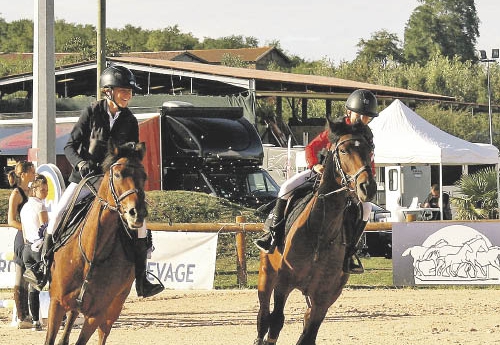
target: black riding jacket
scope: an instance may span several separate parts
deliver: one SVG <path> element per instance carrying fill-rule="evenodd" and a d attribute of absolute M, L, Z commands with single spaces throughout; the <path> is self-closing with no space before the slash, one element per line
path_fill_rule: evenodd
<path fill-rule="evenodd" d="M 110 130 L 109 116 L 107 111 L 108 107 L 106 100 L 101 100 L 84 109 L 72 130 L 70 136 L 64 148 L 65 154 L 73 169 L 69 179 L 70 182 L 78 183 L 81 179 L 80 173 L 77 170 L 77 165 L 82 161 L 89 161 L 96 171 L 96 172 L 101 173 L 100 167 L 106 155 L 108 147 L 108 142 L 111 138 L 118 145 L 128 142 L 139 142 L 139 134 L 138 121 L 128 108 L 124 108 L 115 122 L 112 129 Z"/>

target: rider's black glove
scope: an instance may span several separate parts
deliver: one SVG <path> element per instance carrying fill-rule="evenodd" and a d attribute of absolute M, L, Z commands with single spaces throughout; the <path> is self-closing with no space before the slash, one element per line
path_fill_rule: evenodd
<path fill-rule="evenodd" d="M 79 171 L 82 178 L 86 177 L 87 175 L 92 174 L 95 172 L 93 167 L 92 164 L 88 161 L 83 161 L 78 164 L 78 171 Z"/>

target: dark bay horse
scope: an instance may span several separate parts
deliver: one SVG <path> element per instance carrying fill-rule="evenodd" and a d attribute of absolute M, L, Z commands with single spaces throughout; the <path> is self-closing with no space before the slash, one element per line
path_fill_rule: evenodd
<path fill-rule="evenodd" d="M 125 231 L 141 227 L 147 214 L 144 189 L 146 174 L 141 162 L 145 152 L 145 144 L 128 143 L 118 147 L 112 145 L 103 165 L 104 175 L 96 196 L 85 219 L 65 245 L 55 252 L 51 268 L 50 301 L 46 345 L 53 345 L 65 312 L 69 316 L 59 345 L 68 345 L 72 326 L 79 313 L 84 314 L 84 322 L 76 344 L 85 345 L 98 327 L 99 345 L 105 344 L 113 324 L 118 318 L 135 278 L 133 259 L 126 253 L 132 249 Z"/>
<path fill-rule="evenodd" d="M 308 307 L 304 316 L 303 331 L 296 345 L 314 345 L 319 328 L 329 308 L 339 297 L 349 277 L 342 269 L 346 246 L 346 232 L 353 229 L 344 229 L 344 217 L 349 197 L 369 202 L 375 196 L 376 186 L 371 167 L 372 148 L 363 135 L 367 129 L 360 125 L 349 126 L 342 123 L 330 123 L 330 140 L 332 144 L 324 163 L 324 171 L 318 189 L 297 218 L 287 222 L 287 234 L 284 247 L 269 255 L 261 251 L 258 284 L 258 294 L 260 306 L 257 319 L 258 335 L 253 345 L 262 345 L 275 344 L 284 323 L 284 307 L 289 294 L 295 289 L 300 290 L 306 298 Z M 274 309 L 270 312 L 271 296 L 274 292 Z"/>

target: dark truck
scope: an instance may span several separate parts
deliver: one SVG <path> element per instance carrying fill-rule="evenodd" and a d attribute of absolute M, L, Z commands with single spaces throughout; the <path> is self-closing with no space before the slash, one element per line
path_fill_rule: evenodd
<path fill-rule="evenodd" d="M 144 162 L 148 176 L 147 190 L 183 190 L 209 193 L 249 207 L 257 207 L 276 198 L 279 187 L 269 174 L 261 167 L 264 155 L 261 140 L 254 126 L 244 117 L 242 107 L 196 107 L 184 102 L 165 102 L 161 109 L 160 115 L 149 119 L 140 123 L 140 140 L 146 142 L 148 152 Z"/>

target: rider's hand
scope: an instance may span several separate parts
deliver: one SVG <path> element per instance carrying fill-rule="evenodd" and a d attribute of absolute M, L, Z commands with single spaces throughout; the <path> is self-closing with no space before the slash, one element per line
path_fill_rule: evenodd
<path fill-rule="evenodd" d="M 317 164 L 312 167 L 312 168 L 316 173 L 321 174 L 322 174 L 324 170 L 324 166 L 321 164 Z"/>
<path fill-rule="evenodd" d="M 86 161 L 81 161 L 77 166 L 81 176 L 83 178 L 91 173 L 93 173 L 94 172 L 92 166 L 90 162 Z"/>

